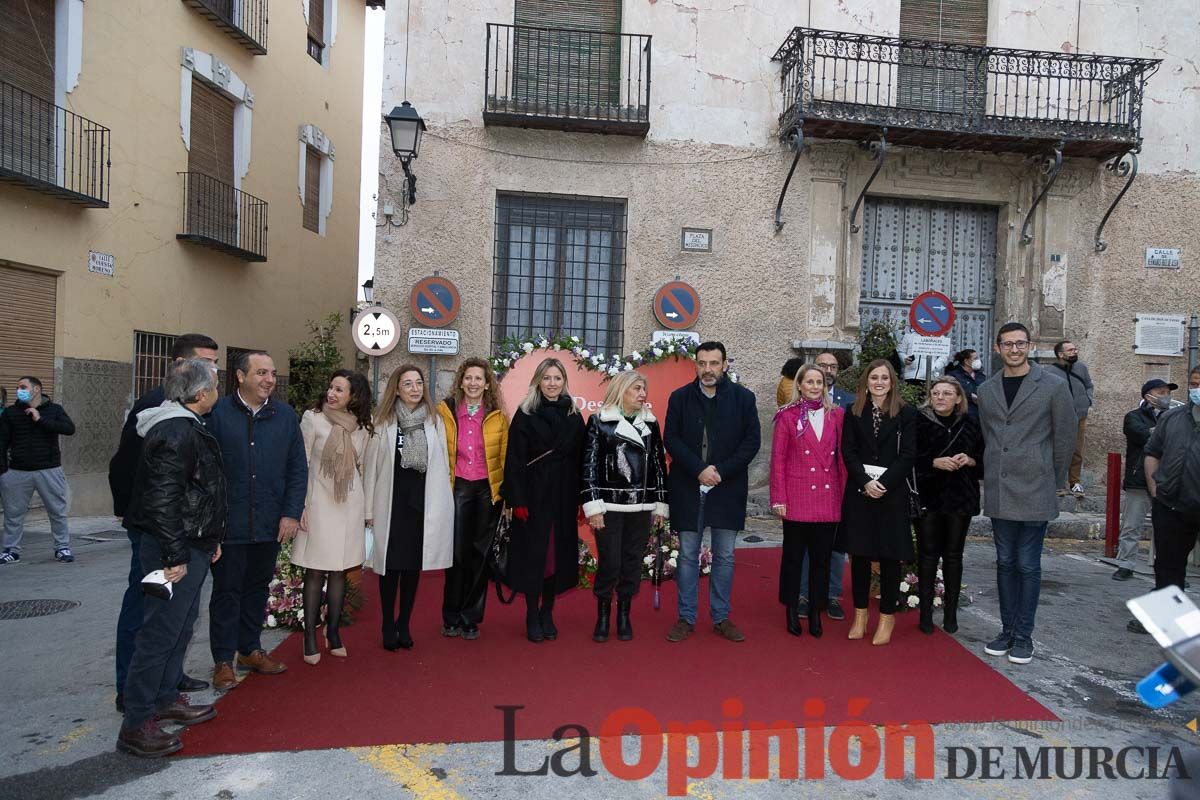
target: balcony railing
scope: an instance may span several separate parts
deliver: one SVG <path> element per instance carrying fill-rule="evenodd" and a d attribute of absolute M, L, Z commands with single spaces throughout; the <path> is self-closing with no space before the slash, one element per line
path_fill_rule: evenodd
<path fill-rule="evenodd" d="M 177 234 L 177 239 L 186 240 L 227 253 L 245 261 L 260 262 L 267 260 L 267 203 L 232 186 L 200 172 L 183 172 L 184 198 L 183 232 Z"/>
<path fill-rule="evenodd" d="M 35 190 L 65 198 L 76 204 L 104 209 L 109 206 L 110 129 L 0 80 L 0 181 L 22 184 Z"/>
<path fill-rule="evenodd" d="M 781 85 L 785 105 L 779 121 L 781 138 L 802 126 L 805 136 L 860 139 L 885 126 L 889 143 L 977 150 L 1042 151 L 1048 142 L 1064 142 L 1064 154 L 1108 159 L 1138 146 L 1145 83 L 1160 64 L 1160 60 L 983 47 L 857 34 L 795 27 L 773 58 L 782 64 Z"/>
<path fill-rule="evenodd" d="M 650 36 L 551 28 L 541 28 L 491 23 L 487 25 L 484 124 L 645 136 L 649 129 L 649 114 L 651 63 Z"/>
<path fill-rule="evenodd" d="M 264 56 L 267 52 L 268 0 L 183 0 L 204 15 L 252 54 Z"/>

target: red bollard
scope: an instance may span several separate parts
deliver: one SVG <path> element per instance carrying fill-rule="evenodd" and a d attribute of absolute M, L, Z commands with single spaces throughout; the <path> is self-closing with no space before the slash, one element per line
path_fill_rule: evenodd
<path fill-rule="evenodd" d="M 1105 545 L 1105 556 L 1109 558 L 1115 557 L 1117 553 L 1120 528 L 1120 498 L 1122 475 L 1122 457 L 1120 453 L 1110 452 L 1107 458 L 1106 530 Z"/>

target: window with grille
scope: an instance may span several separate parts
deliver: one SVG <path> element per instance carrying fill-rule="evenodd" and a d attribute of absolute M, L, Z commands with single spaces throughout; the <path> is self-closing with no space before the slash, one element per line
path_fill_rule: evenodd
<path fill-rule="evenodd" d="M 171 352 L 178 337 L 173 334 L 169 334 L 135 331 L 134 354 L 134 396 L 139 397 L 162 384 L 169 366 L 173 363 Z"/>
<path fill-rule="evenodd" d="M 898 81 L 898 104 L 902 107 L 959 114 L 982 113 L 986 92 L 986 65 L 979 54 L 969 51 L 934 49 L 915 46 L 902 46 L 899 56 Z M 984 47 L 987 43 L 988 0 L 901 0 L 899 38 Z"/>
<path fill-rule="evenodd" d="M 309 9 L 307 35 L 307 51 L 310 56 L 319 63 L 323 63 L 323 53 L 325 46 L 325 8 L 327 0 L 308 0 Z"/>
<path fill-rule="evenodd" d="M 592 352 L 618 353 L 622 345 L 626 224 L 626 202 L 622 199 L 543 194 L 497 193 L 492 331 L 494 344 L 509 336 L 561 333 L 578 336 Z"/>
<path fill-rule="evenodd" d="M 321 155 L 313 147 L 306 147 L 304 184 L 305 188 L 303 211 L 303 227 L 313 232 L 320 233 L 320 187 Z"/>

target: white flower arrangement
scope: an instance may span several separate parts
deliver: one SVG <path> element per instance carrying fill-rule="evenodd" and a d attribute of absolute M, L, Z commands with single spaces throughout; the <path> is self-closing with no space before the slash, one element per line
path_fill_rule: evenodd
<path fill-rule="evenodd" d="M 919 597 L 916 595 L 909 595 L 907 598 L 907 606 L 910 608 L 916 608 L 919 604 Z"/>
<path fill-rule="evenodd" d="M 905 593 L 909 592 L 910 588 L 911 588 L 907 581 L 901 581 L 899 585 L 899 591 Z"/>
<path fill-rule="evenodd" d="M 499 378 L 519 359 L 540 349 L 556 352 L 569 352 L 579 368 L 603 373 L 606 377 L 612 377 L 623 371 L 631 371 L 643 364 L 650 364 L 670 358 L 694 358 L 695 346 L 690 339 L 672 339 L 659 346 L 653 343 L 633 351 L 626 356 L 618 354 L 592 353 L 577 335 L 545 335 L 510 337 L 499 344 L 496 355 L 488 359 Z M 728 375 L 733 382 L 738 382 L 738 376 L 730 370 Z"/>

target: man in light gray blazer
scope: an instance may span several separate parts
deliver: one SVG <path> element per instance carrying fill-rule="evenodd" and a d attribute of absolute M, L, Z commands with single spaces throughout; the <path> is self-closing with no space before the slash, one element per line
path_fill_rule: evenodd
<path fill-rule="evenodd" d="M 1057 487 L 1063 485 L 1075 449 L 1078 418 L 1065 380 L 1028 359 L 1031 343 L 1028 330 L 1021 323 L 1011 322 L 1000 327 L 995 348 L 1005 364 L 1002 372 L 983 383 L 978 389 L 980 420 L 985 442 L 984 469 L 984 513 L 991 518 L 997 557 L 997 582 L 1003 631 L 984 648 L 989 655 L 1007 656 L 1012 663 L 1029 664 L 1033 655 L 1032 636 L 1040 589 L 1042 547 L 1048 522 L 1058 516 Z"/>

